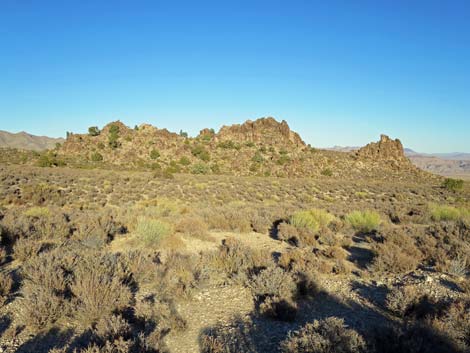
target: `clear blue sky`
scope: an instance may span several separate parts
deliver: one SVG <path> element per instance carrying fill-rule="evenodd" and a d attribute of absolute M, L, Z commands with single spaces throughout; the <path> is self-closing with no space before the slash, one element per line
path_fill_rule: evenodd
<path fill-rule="evenodd" d="M 406 146 L 425 152 L 470 151 L 470 1 L 427 0 L 260 1 L 256 0 L 218 1 L 0 0 L 0 129 L 63 137 L 66 131 L 85 132 L 90 125 L 102 126 L 109 121 L 119 119 L 131 126 L 145 122 L 174 131 L 185 130 L 194 135 L 203 127 L 218 128 L 222 125 L 268 116 L 284 119 L 312 146 L 361 145 L 378 138 L 381 132 L 400 138 Z"/>

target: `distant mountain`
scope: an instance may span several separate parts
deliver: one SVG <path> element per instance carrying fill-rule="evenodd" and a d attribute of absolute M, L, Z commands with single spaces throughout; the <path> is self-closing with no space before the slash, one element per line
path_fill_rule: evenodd
<path fill-rule="evenodd" d="M 27 132 L 12 133 L 5 131 L 0 130 L 0 148 L 15 148 L 25 150 L 29 150 L 40 151 L 54 148 L 57 143 L 63 143 L 66 139 L 58 138 L 52 138 L 44 136 L 37 136 L 26 133 Z"/>

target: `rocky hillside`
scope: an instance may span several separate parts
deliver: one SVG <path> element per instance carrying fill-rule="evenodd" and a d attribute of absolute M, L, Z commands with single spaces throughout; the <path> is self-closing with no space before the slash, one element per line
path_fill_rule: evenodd
<path fill-rule="evenodd" d="M 198 174 L 219 174 L 308 177 L 316 175 L 335 176 L 345 175 L 382 177 L 383 176 L 411 174 L 418 176 L 419 172 L 405 156 L 401 142 L 382 135 L 380 141 L 368 145 L 356 151 L 345 153 L 315 149 L 305 143 L 298 133 L 291 130 L 285 121 L 279 122 L 269 117 L 247 122 L 239 125 L 223 126 L 218 132 L 204 128 L 196 138 L 187 137 L 185 133 L 177 134 L 145 124 L 133 129 L 118 121 L 108 124 L 101 130 L 95 128 L 91 129 L 89 134 L 70 134 L 61 148 L 57 151 L 57 155 L 69 164 L 77 164 L 99 166 L 112 166 L 126 169 L 147 168 L 167 173 L 182 172 Z"/>
<path fill-rule="evenodd" d="M 42 136 L 37 136 L 26 133 L 27 132 L 12 133 L 5 131 L 0 131 L 0 148 L 14 148 L 22 150 L 26 150 L 41 151 L 49 149 L 54 148 L 57 143 L 63 143 L 65 139 L 59 138 L 53 138 Z"/>

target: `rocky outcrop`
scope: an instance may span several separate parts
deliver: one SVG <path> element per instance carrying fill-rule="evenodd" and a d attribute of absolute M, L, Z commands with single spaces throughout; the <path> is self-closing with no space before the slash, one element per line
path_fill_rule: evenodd
<path fill-rule="evenodd" d="M 219 140 L 224 141 L 229 140 L 243 142 L 250 142 L 271 145 L 288 145 L 298 147 L 304 147 L 305 143 L 297 133 L 291 130 L 286 121 L 282 120 L 280 123 L 270 116 L 266 118 L 261 118 L 254 121 L 249 120 L 242 124 L 237 124 L 229 126 L 223 126 L 215 137 Z"/>
<path fill-rule="evenodd" d="M 388 161 L 392 160 L 394 161 L 410 163 L 408 159 L 405 155 L 403 147 L 401 142 L 398 138 L 394 140 L 385 135 L 381 135 L 379 142 L 372 142 L 361 148 L 355 154 L 361 159 L 383 160 Z"/>

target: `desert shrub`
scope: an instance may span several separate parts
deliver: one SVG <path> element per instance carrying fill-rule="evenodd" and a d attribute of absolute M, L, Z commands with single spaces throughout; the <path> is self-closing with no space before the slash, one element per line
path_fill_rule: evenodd
<path fill-rule="evenodd" d="M 65 165 L 65 161 L 59 158 L 55 153 L 50 152 L 42 154 L 41 155 L 36 163 L 40 167 L 54 167 L 63 166 Z"/>
<path fill-rule="evenodd" d="M 99 211 L 83 211 L 74 213 L 70 215 L 71 223 L 74 227 L 73 232 L 73 237 L 77 239 L 85 239 L 93 237 L 99 239 L 104 243 L 110 242 L 116 236 L 126 232 L 126 228 L 119 219 L 118 214 L 112 209 L 108 208 L 104 208 Z"/>
<path fill-rule="evenodd" d="M 136 233 L 139 238 L 145 246 L 152 247 L 158 247 L 167 237 L 171 236 L 173 231 L 170 225 L 159 220 L 141 217 L 137 220 Z"/>
<path fill-rule="evenodd" d="M 442 187 L 446 189 L 454 192 L 463 189 L 464 181 L 460 179 L 447 178 L 443 181 L 442 186 Z"/>
<path fill-rule="evenodd" d="M 197 262 L 195 258 L 187 255 L 171 252 L 167 257 L 164 263 L 158 265 L 157 270 L 156 290 L 161 298 L 189 297 L 194 289 L 197 285 L 199 278 L 200 270 Z"/>
<path fill-rule="evenodd" d="M 99 152 L 95 152 L 93 153 L 92 153 L 90 157 L 91 161 L 96 162 L 98 162 L 103 161 L 103 157 Z"/>
<path fill-rule="evenodd" d="M 12 277 L 9 273 L 1 272 L 0 273 L 0 309 L 7 301 L 9 296 L 12 289 L 13 283 Z"/>
<path fill-rule="evenodd" d="M 289 273 L 285 272 L 282 268 L 272 266 L 263 270 L 258 274 L 252 277 L 248 284 L 253 294 L 259 303 L 259 308 L 260 314 L 276 319 L 287 321 L 291 321 L 295 319 L 297 308 L 293 299 L 297 286 Z"/>
<path fill-rule="evenodd" d="M 28 228 L 27 232 L 22 231 L 20 235 L 27 236 L 31 238 L 42 239 L 63 239 L 68 237 L 72 231 L 66 215 L 59 210 L 55 208 L 50 209 L 45 207 L 33 207 L 26 210 L 23 214 L 26 218 L 25 220 L 18 219 L 17 222 L 21 223 L 25 222 Z"/>
<path fill-rule="evenodd" d="M 443 313 L 443 315 L 439 316 L 433 320 L 433 327 L 446 334 L 458 348 L 462 352 L 467 352 L 470 348 L 470 299 L 459 299 L 452 301 Z"/>
<path fill-rule="evenodd" d="M 206 162 L 210 160 L 210 155 L 208 151 L 202 145 L 198 145 L 194 147 L 193 147 L 191 151 L 192 154 L 196 157 Z"/>
<path fill-rule="evenodd" d="M 98 127 L 97 126 L 93 126 L 88 128 L 88 134 L 91 136 L 98 136 L 100 133 L 100 131 Z"/>
<path fill-rule="evenodd" d="M 112 124 L 109 129 L 108 138 L 108 145 L 112 148 L 114 149 L 120 146 L 120 144 L 118 140 L 119 139 L 119 135 L 120 129 L 118 125 L 114 124 Z"/>
<path fill-rule="evenodd" d="M 260 151 L 256 151 L 253 157 L 252 156 L 252 161 L 256 163 L 263 163 L 265 160 L 263 156 Z"/>
<path fill-rule="evenodd" d="M 399 230 L 396 230 L 385 236 L 383 243 L 374 244 L 373 248 L 375 256 L 371 266 L 371 270 L 381 273 L 403 273 L 415 270 L 423 256 L 419 249 L 416 246 L 412 238 L 408 235 L 404 234 Z"/>
<path fill-rule="evenodd" d="M 174 179 L 174 175 L 173 171 L 169 168 L 161 169 L 157 168 L 153 176 L 155 177 L 153 178 L 168 179 Z"/>
<path fill-rule="evenodd" d="M 421 295 L 419 293 L 415 287 L 409 286 L 398 286 L 400 287 L 395 287 L 387 294 L 385 304 L 386 308 L 396 315 L 403 318 L 408 310 L 413 304 L 418 302 Z"/>
<path fill-rule="evenodd" d="M 153 148 L 150 152 L 150 158 L 153 160 L 158 159 L 160 156 L 160 152 L 158 150 L 154 149 Z"/>
<path fill-rule="evenodd" d="M 70 290 L 74 298 L 74 317 L 79 325 L 83 327 L 88 327 L 97 322 L 102 318 L 111 316 L 114 313 L 121 312 L 130 305 L 131 295 L 130 288 L 123 284 L 119 266 L 118 260 L 114 255 L 104 256 L 98 256 L 90 254 L 79 261 L 75 267 L 73 273 L 73 278 L 70 285 Z"/>
<path fill-rule="evenodd" d="M 266 267 L 270 262 L 270 256 L 264 252 L 253 250 L 234 238 L 226 238 L 220 246 L 217 252 L 210 255 L 209 262 L 209 266 L 225 274 L 227 277 L 244 281 L 247 279 L 247 275 L 255 268 Z"/>
<path fill-rule="evenodd" d="M 291 161 L 290 157 L 286 154 L 281 154 L 279 158 L 276 161 L 277 164 L 280 165 L 284 165 L 290 162 Z"/>
<path fill-rule="evenodd" d="M 24 238 L 19 238 L 15 243 L 13 249 L 13 257 L 18 260 L 22 262 L 34 257 L 38 254 L 40 250 L 42 245 L 40 241 Z"/>
<path fill-rule="evenodd" d="M 227 141 L 222 141 L 217 144 L 218 149 L 219 148 L 226 149 L 232 149 L 239 150 L 241 147 L 241 145 L 231 140 L 225 140 Z"/>
<path fill-rule="evenodd" d="M 253 337 L 253 332 L 255 329 L 254 324 L 249 320 L 238 317 L 235 317 L 232 324 L 228 327 L 225 325 L 219 325 L 206 329 L 202 334 L 199 341 L 200 351 L 202 353 L 249 353 L 258 352 L 257 343 Z"/>
<path fill-rule="evenodd" d="M 192 216 L 188 216 L 181 219 L 177 224 L 175 228 L 176 231 L 186 235 L 204 240 L 210 240 L 211 238 L 208 233 L 208 228 L 204 221 L 200 217 Z"/>
<path fill-rule="evenodd" d="M 189 158 L 185 156 L 182 156 L 179 161 L 180 164 L 184 166 L 187 166 L 191 164 L 191 162 Z"/>
<path fill-rule="evenodd" d="M 208 174 L 210 171 L 210 166 L 204 163 L 196 163 L 192 166 L 191 171 L 191 173 L 194 174 Z"/>
<path fill-rule="evenodd" d="M 354 211 L 346 215 L 346 222 L 350 224 L 352 228 L 358 232 L 363 233 L 370 233 L 373 231 L 377 230 L 381 223 L 381 217 L 377 212 L 369 210 L 363 211 Z"/>
<path fill-rule="evenodd" d="M 46 183 L 34 183 L 36 184 L 27 185 L 22 188 L 22 200 L 26 203 L 31 203 L 39 206 L 44 205 L 49 203 L 53 203 L 54 205 L 63 206 L 65 203 L 62 190 L 54 186 L 50 185 Z"/>
<path fill-rule="evenodd" d="M 344 320 L 334 317 L 330 317 L 319 321 L 316 320 L 312 323 L 308 323 L 298 331 L 291 332 L 286 340 L 281 343 L 281 352 L 286 353 L 335 353 L 339 352 L 346 353 L 353 353 L 364 352 L 365 348 L 365 343 L 363 338 L 355 330 L 346 328 Z"/>
<path fill-rule="evenodd" d="M 296 317 L 297 313 L 297 305 L 294 301 L 274 296 L 269 296 L 262 301 L 259 305 L 259 313 L 264 316 L 277 320 L 284 321 L 294 321 Z"/>
<path fill-rule="evenodd" d="M 272 266 L 263 270 L 252 278 L 248 284 L 253 294 L 257 297 L 261 297 L 274 296 L 291 299 L 295 293 L 296 285 L 290 274 L 279 267 Z"/>
<path fill-rule="evenodd" d="M 333 175 L 333 171 L 329 168 L 326 168 L 322 170 L 321 173 L 323 176 L 327 176 L 329 177 Z"/>
<path fill-rule="evenodd" d="M 290 217 L 289 222 L 292 225 L 297 228 L 306 228 L 313 232 L 316 232 L 320 229 L 328 226 L 335 218 L 335 217 L 326 211 L 319 209 L 312 209 L 310 210 L 297 212 Z"/>
<path fill-rule="evenodd" d="M 50 327 L 54 324 L 67 313 L 67 306 L 62 296 L 56 294 L 49 288 L 42 286 L 31 285 L 27 283 L 23 285 L 21 292 L 21 297 L 15 301 L 16 307 L 15 313 L 17 318 L 17 322 L 25 326 L 30 330 L 35 331 L 41 330 Z"/>
<path fill-rule="evenodd" d="M 214 207 L 201 210 L 200 212 L 205 222 L 211 230 L 227 231 L 245 233 L 251 231 L 250 214 L 246 208 L 239 207 L 236 205 L 226 205 L 224 206 Z"/>

